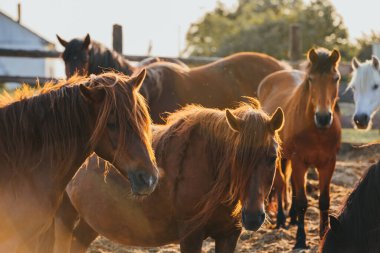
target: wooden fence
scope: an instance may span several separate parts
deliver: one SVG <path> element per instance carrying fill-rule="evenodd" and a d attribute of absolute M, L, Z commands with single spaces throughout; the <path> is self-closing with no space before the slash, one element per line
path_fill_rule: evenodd
<path fill-rule="evenodd" d="M 300 33 L 300 28 L 298 24 L 291 25 L 289 30 L 290 34 L 289 49 L 289 62 L 291 66 L 298 68 L 301 62 L 300 59 L 303 58 L 301 54 L 302 43 Z M 49 51 L 8 49 L 0 48 L 0 57 L 16 57 L 39 58 L 60 58 L 61 52 L 53 50 Z M 53 80 L 56 81 L 56 79 L 47 77 L 17 76 L 0 75 L 0 83 L 11 82 L 35 84 L 37 79 L 42 83 Z M 180 58 L 174 58 L 192 66 L 206 64 L 221 59 L 217 57 L 190 57 L 184 58 L 178 57 Z M 113 29 L 113 49 L 122 54 L 122 26 L 114 24 Z M 130 61 L 138 62 L 150 57 L 152 56 L 127 55 L 123 56 Z M 352 95 L 350 91 L 347 93 L 344 92 L 344 87 L 341 87 L 341 97 L 343 101 L 352 102 Z M 349 64 L 341 63 L 340 70 L 343 75 L 348 75 L 351 70 Z M 159 57 L 165 59 L 175 59 L 172 57 Z"/>

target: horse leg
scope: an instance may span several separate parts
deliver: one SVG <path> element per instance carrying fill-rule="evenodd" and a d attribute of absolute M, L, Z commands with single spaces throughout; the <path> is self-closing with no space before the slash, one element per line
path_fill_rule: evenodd
<path fill-rule="evenodd" d="M 94 230 L 85 222 L 83 218 L 81 218 L 77 226 L 76 226 L 74 231 L 73 236 L 71 247 L 71 253 L 85 253 L 87 249 L 90 245 L 96 238 L 99 234 Z"/>
<path fill-rule="evenodd" d="M 276 225 L 276 229 L 278 229 L 282 227 L 285 228 L 286 218 L 283 208 L 283 200 L 284 190 L 286 190 L 286 179 L 284 173 L 283 173 L 286 168 L 287 164 L 287 160 L 285 159 L 281 159 L 280 166 L 276 168 L 275 182 L 275 186 L 277 193 L 277 204 L 278 202 Z"/>
<path fill-rule="evenodd" d="M 289 210 L 290 221 L 289 226 L 296 225 L 297 225 L 297 220 L 296 203 L 296 199 L 295 190 L 296 192 L 294 185 L 295 185 L 291 176 L 291 181 L 292 193 L 291 202 L 292 200 L 290 211 Z"/>
<path fill-rule="evenodd" d="M 298 220 L 297 225 L 297 231 L 295 249 L 307 249 L 308 247 L 306 244 L 306 236 L 304 223 L 304 219 L 308 204 L 306 195 L 305 180 L 307 170 L 307 166 L 302 161 L 292 160 L 292 169 L 293 167 L 292 176 L 294 185 L 296 202 L 295 204 L 296 212 Z"/>
<path fill-rule="evenodd" d="M 320 229 L 319 233 L 321 239 L 322 238 L 328 226 L 329 220 L 328 216 L 329 212 L 330 202 L 330 185 L 335 166 L 335 158 L 327 164 L 322 168 L 318 168 L 319 176 L 319 182 L 320 194 L 319 198 L 320 220 Z"/>
<path fill-rule="evenodd" d="M 241 229 L 237 229 L 233 231 L 233 232 L 223 236 L 215 238 L 215 253 L 234 253 L 238 239 L 241 233 Z"/>
<path fill-rule="evenodd" d="M 63 197 L 62 202 L 56 214 L 55 219 L 55 234 L 54 253 L 66 253 L 70 252 L 71 243 L 72 239 L 72 235 L 74 228 L 75 224 L 78 219 L 78 214 L 76 210 L 73 206 L 66 192 L 65 192 Z"/>
<path fill-rule="evenodd" d="M 199 230 L 194 231 L 189 234 L 187 230 L 183 230 L 183 233 L 180 232 L 180 247 L 181 253 L 201 253 L 202 251 L 202 246 L 205 235 L 203 231 Z"/>

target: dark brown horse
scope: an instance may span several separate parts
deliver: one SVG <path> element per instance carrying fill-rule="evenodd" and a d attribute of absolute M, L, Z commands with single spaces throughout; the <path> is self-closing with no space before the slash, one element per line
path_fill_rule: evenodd
<path fill-rule="evenodd" d="M 150 143 L 150 120 L 144 100 L 137 92 L 145 75 L 145 71 L 131 79 L 124 76 L 109 73 L 89 78 L 74 77 L 67 82 L 62 82 L 56 85 L 48 85 L 39 90 L 25 88 L 17 92 L 14 99 L 9 96 L 2 96 L 0 112 L 0 200 L 0 252 L 36 252 L 40 237 L 51 225 L 67 184 L 88 156 L 94 152 L 101 157 L 113 164 L 123 179 L 129 178 L 133 194 L 144 195 L 151 193 L 155 187 L 158 173 Z"/>
<path fill-rule="evenodd" d="M 306 237 L 304 225 L 304 217 L 307 208 L 306 187 L 305 176 L 310 165 L 316 167 L 319 173 L 319 181 L 320 195 L 319 199 L 320 219 L 320 236 L 322 237 L 328 224 L 328 214 L 330 202 L 329 194 L 331 177 L 335 168 L 336 154 L 340 146 L 341 128 L 339 117 L 335 109 L 338 92 L 338 88 L 340 77 L 337 67 L 341 56 L 337 50 L 330 52 L 324 49 L 311 49 L 308 53 L 308 64 L 306 72 L 296 71 L 280 71 L 270 75 L 264 79 L 260 85 L 258 95 L 265 111 L 272 112 L 279 106 L 284 109 L 285 117 L 285 124 L 283 129 L 280 133 L 283 144 L 283 160 L 277 170 L 274 188 L 278 189 L 279 210 L 277 222 L 277 226 L 284 226 L 285 218 L 282 208 L 282 192 L 286 188 L 286 180 L 283 176 L 283 170 L 292 168 L 291 177 L 293 196 L 292 207 L 290 211 L 291 223 L 297 223 L 298 227 L 297 234 L 296 248 L 306 248 Z M 286 165 L 291 162 L 291 167 Z"/>
<path fill-rule="evenodd" d="M 245 96 L 256 97 L 259 83 L 266 76 L 276 71 L 284 70 L 285 66 L 280 62 L 268 55 L 256 53 L 238 53 L 209 64 L 191 69 L 185 68 L 175 64 L 165 63 L 156 63 L 152 64 L 147 67 L 147 77 L 144 82 L 141 91 L 148 102 L 153 122 L 158 123 L 162 123 L 161 115 L 165 112 L 172 112 L 188 104 L 199 104 L 206 107 L 223 109 L 233 107 Z"/>
<path fill-rule="evenodd" d="M 88 168 L 82 168 L 72 180 L 67 190 L 74 205 L 83 219 L 91 225 L 95 232 L 90 228 L 79 233 L 85 233 L 86 241 L 80 241 L 81 238 L 73 238 L 73 252 L 83 252 L 99 233 L 111 239 L 127 245 L 151 247 L 180 242 L 181 252 L 201 252 L 203 240 L 209 236 L 216 240 L 216 253 L 233 252 L 241 231 L 240 221 L 247 230 L 258 230 L 265 220 L 264 202 L 271 187 L 275 171 L 275 164 L 279 142 L 276 132 L 283 125 L 283 114 L 280 108 L 270 117 L 258 109 L 259 105 L 254 99 L 251 103 L 247 103 L 232 111 L 223 111 L 195 106 L 189 106 L 169 116 L 167 124 L 154 128 L 153 143 L 159 167 L 162 171 L 159 185 L 153 193 L 140 202 L 130 197 L 128 182 L 121 180 L 120 174 L 111 167 L 105 180 L 103 176 L 103 163 L 98 164 L 96 156 L 91 159 Z M 76 221 L 73 215 L 70 225 L 63 226 L 63 232 Z M 56 238 L 66 238 L 58 232 Z M 62 242 L 57 241 L 61 249 L 63 248 Z"/>
<path fill-rule="evenodd" d="M 348 198 L 338 217 L 330 216 L 330 227 L 327 231 L 320 245 L 320 253 L 376 253 L 380 252 L 380 215 L 380 163 L 372 165 L 353 191 Z"/>
<path fill-rule="evenodd" d="M 65 49 L 62 54 L 62 58 L 65 63 L 65 70 L 68 78 L 76 73 L 80 75 L 99 74 L 106 71 L 115 70 L 123 73 L 127 75 L 131 75 L 142 67 L 144 67 L 154 62 L 171 61 L 186 68 L 185 64 L 178 60 L 168 58 L 164 58 L 153 57 L 146 59 L 135 67 L 122 55 L 115 51 L 107 48 L 98 42 L 92 41 L 89 34 L 87 34 L 84 39 L 73 39 L 68 42 L 57 35 L 57 37 L 60 43 Z"/>

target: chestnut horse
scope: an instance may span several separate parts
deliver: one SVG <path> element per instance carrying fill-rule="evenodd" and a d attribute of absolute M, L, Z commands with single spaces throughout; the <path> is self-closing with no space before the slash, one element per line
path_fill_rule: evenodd
<path fill-rule="evenodd" d="M 162 170 L 162 177 L 156 190 L 141 202 L 129 197 L 128 182 L 121 180 L 120 174 L 111 167 L 106 178 L 103 177 L 104 164 L 98 164 L 96 156 L 91 159 L 88 168 L 82 168 L 76 175 L 68 186 L 67 191 L 76 209 L 83 218 L 95 231 L 87 226 L 86 231 L 78 231 L 87 238 L 84 242 L 74 236 L 72 252 L 83 252 L 99 233 L 113 240 L 126 245 L 153 247 L 173 243 L 180 243 L 181 252 L 201 252 L 203 240 L 209 236 L 216 240 L 216 252 L 234 252 L 238 238 L 241 232 L 241 223 L 247 230 L 258 230 L 265 220 L 264 202 L 271 187 L 275 171 L 275 164 L 279 142 L 277 132 L 283 125 L 283 113 L 280 108 L 269 118 L 259 107 L 259 103 L 252 99 L 250 103 L 242 104 L 238 109 L 222 111 L 215 109 L 208 109 L 197 106 L 188 106 L 170 115 L 166 125 L 158 125 L 153 132 L 153 143 L 159 168 Z M 72 216 L 70 225 L 65 228 L 74 226 L 76 216 Z"/>
<path fill-rule="evenodd" d="M 330 216 L 330 227 L 327 231 L 320 245 L 320 253 L 357 253 L 368 252 L 375 253 L 380 252 L 380 243 L 379 239 L 380 231 L 380 219 L 379 215 L 380 211 L 380 162 L 371 166 L 364 177 L 360 181 L 348 198 L 338 217 Z"/>
<path fill-rule="evenodd" d="M 307 208 L 306 187 L 305 176 L 309 167 L 315 166 L 319 173 L 319 181 L 320 195 L 319 199 L 320 219 L 320 236 L 322 236 L 328 224 L 328 213 L 330 201 L 329 192 L 331 178 L 335 167 L 336 155 L 340 146 L 341 128 L 339 117 L 335 109 L 340 77 L 337 67 L 341 56 L 337 50 L 330 52 L 324 49 L 311 49 L 308 53 L 308 64 L 306 72 L 296 71 L 281 71 L 270 75 L 264 79 L 260 85 L 258 95 L 265 111 L 272 112 L 279 106 L 284 109 L 286 123 L 280 134 L 283 145 L 283 160 L 277 170 L 274 187 L 278 190 L 278 215 L 277 226 L 283 226 L 285 222 L 282 205 L 282 191 L 287 188 L 283 172 L 287 174 L 286 170 L 291 168 L 286 164 L 290 162 L 292 170 L 291 175 L 293 194 L 292 207 L 290 211 L 291 223 L 297 222 L 298 227 L 295 248 L 306 248 L 306 236 L 304 226 L 304 216 Z"/>
<path fill-rule="evenodd" d="M 245 96 L 256 97 L 259 83 L 266 76 L 276 71 L 284 70 L 285 66 L 277 60 L 265 54 L 253 53 L 237 53 L 212 63 L 191 69 L 185 68 L 175 64 L 165 63 L 156 63 L 152 64 L 147 67 L 147 77 L 144 82 L 141 92 L 148 102 L 153 122 L 158 123 L 162 123 L 161 115 L 165 112 L 172 112 L 188 104 L 199 104 L 206 107 L 223 109 L 233 107 Z"/>
<path fill-rule="evenodd" d="M 137 92 L 145 75 L 144 71 L 139 75 L 130 79 L 124 76 L 109 73 L 89 78 L 74 77 L 67 82 L 63 81 L 56 85 L 46 84 L 45 88 L 36 90 L 25 87 L 16 92 L 15 99 L 6 94 L 0 100 L 0 171 L 1 175 L 0 198 L 0 252 L 36 252 L 40 238 L 50 226 L 52 222 L 68 183 L 86 159 L 93 152 L 113 164 L 123 179 L 129 178 L 133 194 L 140 195 L 150 194 L 154 190 L 157 180 L 157 171 L 150 140 L 150 120 L 144 100 Z"/>
<path fill-rule="evenodd" d="M 355 105 L 355 112 L 353 117 L 353 121 L 356 127 L 360 129 L 368 129 L 372 127 L 372 118 L 375 114 L 380 108 L 380 66 L 379 59 L 374 55 L 371 60 L 361 63 L 354 57 L 352 61 L 352 66 L 354 70 L 352 79 L 348 87 L 348 88 L 352 89 L 354 97 Z"/>
<path fill-rule="evenodd" d="M 123 73 L 127 75 L 131 75 L 142 67 L 144 67 L 154 62 L 169 61 L 180 65 L 183 67 L 187 68 L 187 65 L 176 59 L 152 57 L 146 59 L 136 66 L 131 65 L 129 61 L 121 54 L 113 50 L 107 48 L 98 42 L 92 41 L 89 34 L 87 34 L 84 39 L 73 39 L 68 42 L 57 35 L 57 38 L 60 43 L 65 49 L 61 56 L 65 63 L 66 76 L 69 78 L 76 73 L 81 75 L 98 74 L 105 72 L 103 71 L 115 70 Z"/>
<path fill-rule="evenodd" d="M 266 76 L 272 73 L 286 68 L 284 64 L 265 54 L 253 53 L 238 53 L 209 64 L 190 69 L 186 65 L 178 63 L 167 63 L 168 59 L 159 60 L 152 64 L 155 60 L 147 61 L 147 75 L 140 93 L 148 100 L 151 116 L 154 123 L 163 123 L 162 114 L 168 112 L 172 112 L 188 104 L 199 104 L 206 107 L 223 109 L 235 106 L 240 101 L 242 96 L 256 97 L 259 83 Z M 91 41 L 89 34 L 83 39 L 74 39 L 68 42 L 56 35 L 59 41 L 65 48 L 62 57 L 65 62 L 66 74 L 70 76 L 77 72 L 82 75 L 102 73 L 106 69 L 113 69 L 129 75 L 140 68 L 132 66 L 123 56 L 112 50 L 108 49 L 96 42 Z"/>

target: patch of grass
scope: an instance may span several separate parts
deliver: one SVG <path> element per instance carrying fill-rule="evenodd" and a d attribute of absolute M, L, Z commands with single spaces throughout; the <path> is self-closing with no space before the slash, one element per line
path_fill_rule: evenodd
<path fill-rule="evenodd" d="M 348 129 L 346 128 L 342 130 L 342 142 L 351 143 L 355 143 L 362 144 L 380 140 L 380 136 L 379 131 L 378 129 L 374 129 L 367 131 L 352 129 Z"/>

